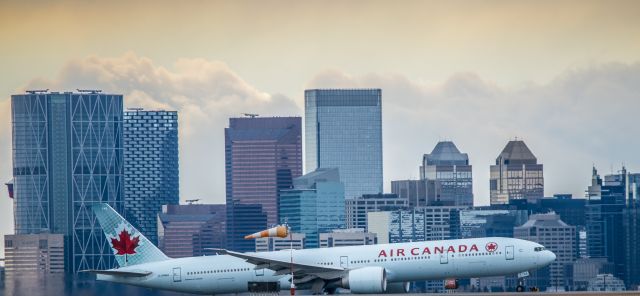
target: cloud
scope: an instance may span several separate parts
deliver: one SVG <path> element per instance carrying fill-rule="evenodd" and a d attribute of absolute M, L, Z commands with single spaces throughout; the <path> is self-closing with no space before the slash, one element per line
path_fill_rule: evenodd
<path fill-rule="evenodd" d="M 605 173 L 610 173 L 612 165 L 616 171 L 624 161 L 631 169 L 640 170 L 640 156 L 637 152 L 640 142 L 637 129 L 637 113 L 640 108 L 640 63 L 630 64 L 610 63 L 568 70 L 549 83 L 541 85 L 529 84 L 513 88 L 502 87 L 473 73 L 459 73 L 442 82 L 434 83 L 414 81 L 397 74 L 371 74 L 355 76 L 335 70 L 327 70 L 314 77 L 306 87 L 313 88 L 352 87 L 374 87 L 383 89 L 383 122 L 385 181 L 387 187 L 390 180 L 417 177 L 422 154 L 430 152 L 438 140 L 452 139 L 462 151 L 469 153 L 474 169 L 474 189 L 477 203 L 488 204 L 489 168 L 508 140 L 517 137 L 522 137 L 545 167 L 546 195 L 567 192 L 581 197 L 589 182 L 592 164 L 596 164 Z"/>
<path fill-rule="evenodd" d="M 252 86 L 221 62 L 202 59 L 179 58 L 170 69 L 158 65 L 148 58 L 139 56 L 133 53 L 127 53 L 118 57 L 106 57 L 94 56 L 69 61 L 53 79 L 38 78 L 31 81 L 25 88 L 48 88 L 52 90 L 101 89 L 105 92 L 124 94 L 125 107 L 143 107 L 149 109 L 179 110 L 180 171 L 181 195 L 182 199 L 202 198 L 209 202 L 224 202 L 224 129 L 227 125 L 229 117 L 239 116 L 243 113 L 256 113 L 267 116 L 272 115 L 300 115 L 301 111 L 294 101 L 282 95 L 265 93 Z"/>

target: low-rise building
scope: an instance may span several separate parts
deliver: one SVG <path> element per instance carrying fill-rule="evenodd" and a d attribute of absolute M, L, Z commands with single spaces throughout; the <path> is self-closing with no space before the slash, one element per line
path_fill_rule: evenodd
<path fill-rule="evenodd" d="M 256 248 L 255 252 L 264 252 L 284 250 L 291 249 L 303 249 L 305 244 L 306 236 L 304 233 L 292 233 L 291 236 L 287 236 L 286 238 L 274 237 L 267 237 L 259 238 L 255 239 Z"/>
<path fill-rule="evenodd" d="M 163 211 L 158 216 L 158 227 L 159 247 L 168 256 L 172 258 L 199 256 L 210 254 L 209 248 L 225 248 L 226 208 L 224 204 L 192 204 L 188 205 L 163 205 Z"/>
<path fill-rule="evenodd" d="M 346 228 L 361 228 L 368 232 L 367 223 L 367 213 L 371 212 L 386 211 L 392 211 L 406 209 L 410 208 L 409 200 L 406 198 L 400 198 L 395 194 L 367 194 L 356 198 L 350 198 L 345 200 L 346 210 Z"/>
<path fill-rule="evenodd" d="M 5 271 L 7 276 L 38 275 L 65 273 L 65 250 L 64 235 L 60 234 L 33 234 L 5 235 Z"/>
<path fill-rule="evenodd" d="M 341 229 L 335 230 L 329 233 L 320 233 L 320 248 L 334 247 L 349 246 L 366 245 L 370 245 L 377 244 L 377 239 L 376 234 L 372 233 L 366 232 L 362 229 Z"/>

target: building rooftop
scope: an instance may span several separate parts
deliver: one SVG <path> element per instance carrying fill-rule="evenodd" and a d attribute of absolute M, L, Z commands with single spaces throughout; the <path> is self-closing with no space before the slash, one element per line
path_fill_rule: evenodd
<path fill-rule="evenodd" d="M 502 162 L 507 165 L 510 164 L 537 164 L 537 159 L 524 142 L 520 140 L 512 140 L 514 141 L 509 141 L 496 160 L 496 165 L 498 165 Z"/>
<path fill-rule="evenodd" d="M 468 154 L 460 152 L 453 142 L 449 141 L 439 141 L 436 145 L 430 154 L 424 154 L 424 160 L 426 160 L 427 165 L 468 165 Z"/>
<path fill-rule="evenodd" d="M 537 214 L 530 216 L 529 220 L 519 228 L 542 227 L 568 227 L 569 225 L 564 222 L 560 219 L 560 216 L 554 213 L 549 214 Z"/>

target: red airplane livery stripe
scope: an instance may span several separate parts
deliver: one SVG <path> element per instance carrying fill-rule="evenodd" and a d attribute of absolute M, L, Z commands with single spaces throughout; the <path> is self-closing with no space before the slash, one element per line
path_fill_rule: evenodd
<path fill-rule="evenodd" d="M 439 246 L 433 247 L 433 253 L 428 246 L 423 248 L 415 247 L 408 249 L 400 248 L 396 249 L 384 250 L 384 249 L 379 251 L 378 258 L 383 257 L 417 256 L 422 255 L 429 254 L 427 255 L 436 254 L 453 253 L 478 252 L 479 250 L 476 244 L 469 246 L 460 244 L 457 248 L 453 246 L 449 246 L 446 248 L 443 246 Z"/>

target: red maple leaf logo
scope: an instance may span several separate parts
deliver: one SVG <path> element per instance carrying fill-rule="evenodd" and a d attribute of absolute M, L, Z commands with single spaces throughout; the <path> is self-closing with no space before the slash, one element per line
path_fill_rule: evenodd
<path fill-rule="evenodd" d="M 491 243 L 487 243 L 485 247 L 488 252 L 493 252 L 497 250 L 497 243 L 493 242 L 489 242 Z"/>
<path fill-rule="evenodd" d="M 135 250 L 139 244 L 139 236 L 132 237 L 127 231 L 123 229 L 119 235 L 119 239 L 111 238 L 112 248 L 116 250 L 118 255 L 127 255 L 127 254 L 131 255 L 136 254 Z"/>

